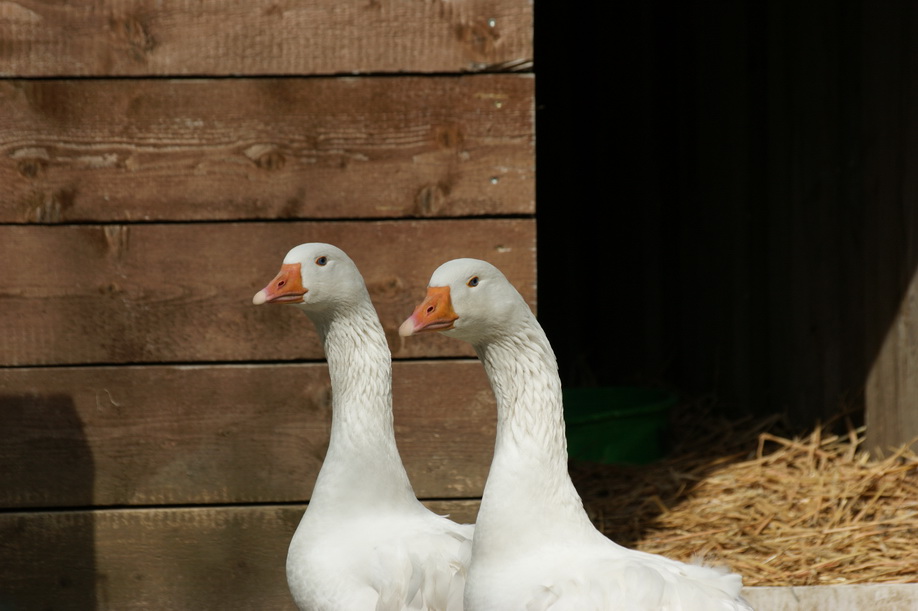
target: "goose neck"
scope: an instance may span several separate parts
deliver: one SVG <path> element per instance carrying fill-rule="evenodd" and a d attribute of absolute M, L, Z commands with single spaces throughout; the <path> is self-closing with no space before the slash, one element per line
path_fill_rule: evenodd
<path fill-rule="evenodd" d="M 328 450 L 314 490 L 312 504 L 326 496 L 367 497 L 373 503 L 416 501 L 396 445 L 392 409 L 391 358 L 383 329 L 372 306 L 358 303 L 354 307 L 342 308 L 332 316 L 313 318 L 324 345 L 332 390 L 332 418 Z"/>
<path fill-rule="evenodd" d="M 497 430 L 493 460 L 485 490 L 479 520 L 530 525 L 532 532 L 570 533 L 568 528 L 583 529 L 588 521 L 580 499 L 570 479 L 567 468 L 567 449 L 560 381 L 554 354 L 540 326 L 533 321 L 532 326 L 476 346 L 477 353 L 484 366 L 494 391 L 497 407 Z"/>

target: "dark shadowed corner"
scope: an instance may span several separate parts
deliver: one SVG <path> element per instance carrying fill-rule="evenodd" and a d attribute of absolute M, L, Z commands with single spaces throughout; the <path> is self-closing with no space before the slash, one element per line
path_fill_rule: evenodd
<path fill-rule="evenodd" d="M 0 611 L 53 610 L 89 611 L 97 608 L 93 516 L 88 512 L 69 510 L 90 506 L 92 502 L 94 478 L 93 458 L 82 425 L 71 397 L 63 394 L 34 394 L 0 395 Z"/>

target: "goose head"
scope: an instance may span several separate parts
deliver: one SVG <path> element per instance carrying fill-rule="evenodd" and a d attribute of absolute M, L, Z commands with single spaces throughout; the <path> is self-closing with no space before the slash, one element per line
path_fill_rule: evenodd
<path fill-rule="evenodd" d="M 323 243 L 306 243 L 295 247 L 288 252 L 283 261 L 280 272 L 261 290 L 253 296 L 254 305 L 269 304 L 295 304 L 309 314 L 332 310 L 341 304 L 358 302 L 367 295 L 365 284 L 359 270 L 350 258 L 340 249 L 332 245 Z"/>
<path fill-rule="evenodd" d="M 477 344 L 489 341 L 505 333 L 514 333 L 531 320 L 532 313 L 522 296 L 496 267 L 482 260 L 463 258 L 446 262 L 434 271 L 429 283 L 426 297 L 399 329 L 399 333 L 403 337 L 425 332 L 441 332 L 445 335 Z"/>

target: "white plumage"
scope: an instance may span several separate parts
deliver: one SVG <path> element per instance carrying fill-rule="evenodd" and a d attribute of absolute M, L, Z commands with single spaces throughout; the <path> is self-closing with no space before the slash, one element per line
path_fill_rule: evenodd
<path fill-rule="evenodd" d="M 619 546 L 600 533 L 591 523 L 568 474 L 561 388 L 555 357 L 547 337 L 525 301 L 497 268 L 481 260 L 459 259 L 445 263 L 434 272 L 429 284 L 428 295 L 399 330 L 402 335 L 434 330 L 471 343 L 484 366 L 497 400 L 497 433 L 493 459 L 478 516 L 465 595 L 465 609 L 473 611 L 610 610 L 659 611 L 748 611 L 752 609 L 741 597 L 742 577 L 719 569 L 685 563 Z"/>
<path fill-rule="evenodd" d="M 299 610 L 346 611 L 397 611 L 403 609 L 452 611 L 462 609 L 462 595 L 474 526 L 459 525 L 426 509 L 415 496 L 396 447 L 392 412 L 391 357 L 383 330 L 358 268 L 343 251 L 329 244 L 313 243 L 296 246 L 286 255 L 280 273 L 253 298 L 253 303 L 295 303 L 313 322 L 324 344 L 332 388 L 332 424 L 328 449 L 306 511 L 290 543 L 287 559 L 287 582 Z"/>

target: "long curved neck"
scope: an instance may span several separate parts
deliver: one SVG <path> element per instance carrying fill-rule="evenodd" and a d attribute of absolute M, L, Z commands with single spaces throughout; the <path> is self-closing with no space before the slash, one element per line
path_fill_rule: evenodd
<path fill-rule="evenodd" d="M 568 473 L 566 442 L 560 379 L 554 354 L 541 327 L 533 316 L 522 328 L 474 347 L 488 375 L 497 402 L 497 426 L 494 455 L 483 497 L 476 536 L 500 538 L 508 523 L 516 526 L 516 537 L 527 531 L 543 540 L 551 532 L 562 538 L 592 527 Z"/>
<path fill-rule="evenodd" d="M 396 446 L 392 409 L 391 358 L 384 332 L 368 297 L 364 302 L 345 304 L 328 313 L 308 313 L 323 340 L 332 388 L 332 422 L 328 449 L 313 492 L 310 507 L 334 500 L 358 503 L 365 501 L 378 505 L 417 502 Z"/>

